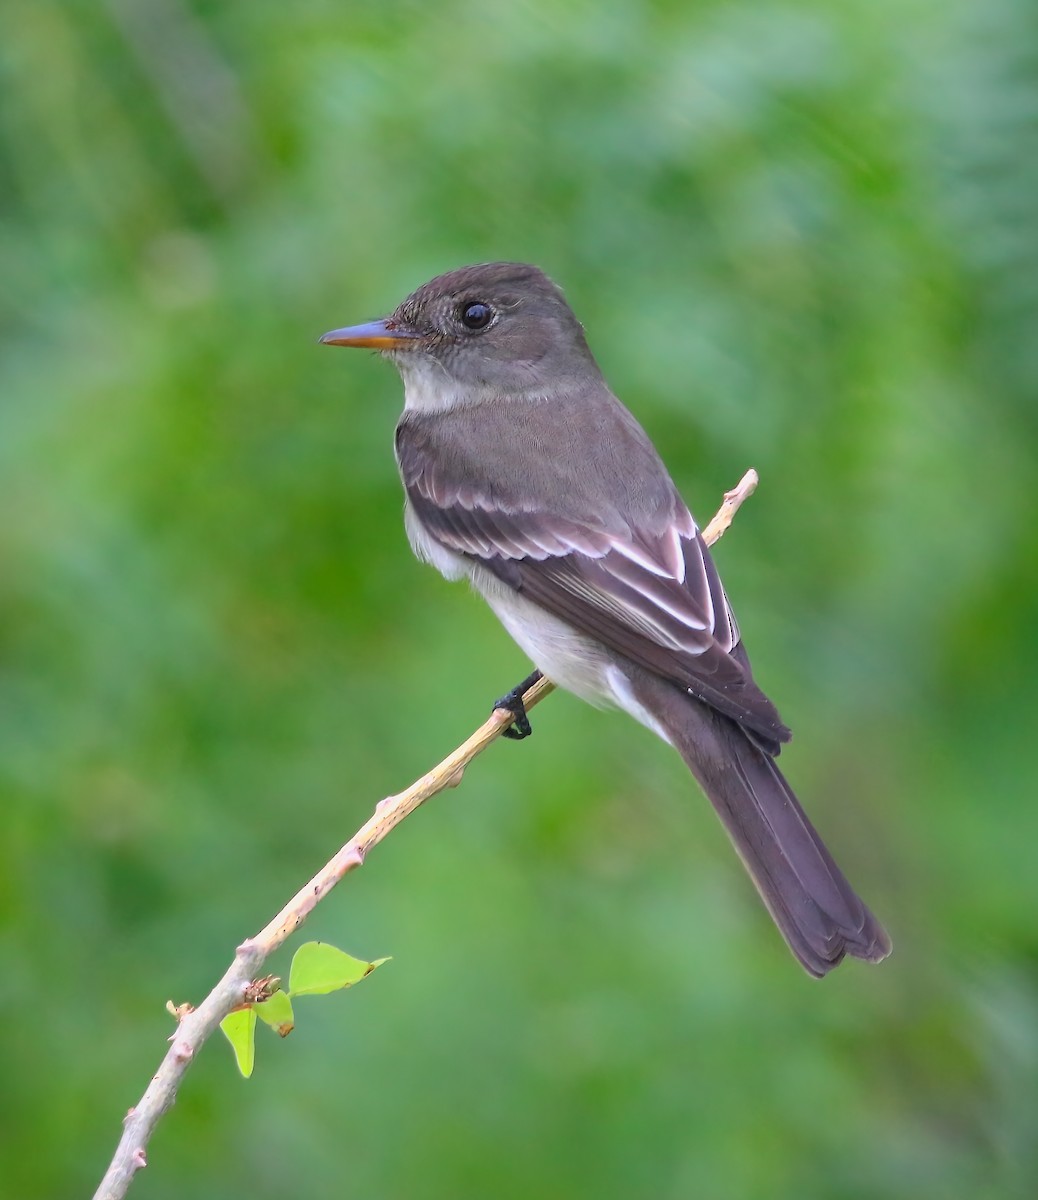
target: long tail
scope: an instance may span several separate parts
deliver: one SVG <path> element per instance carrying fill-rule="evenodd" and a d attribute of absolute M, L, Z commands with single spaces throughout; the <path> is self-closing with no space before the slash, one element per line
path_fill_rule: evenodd
<path fill-rule="evenodd" d="M 665 682 L 644 676 L 632 682 L 639 701 L 655 716 L 713 804 L 768 909 L 792 951 L 808 972 L 821 978 L 848 954 L 875 963 L 888 955 L 892 946 L 887 934 L 845 879 L 771 756 L 757 747 L 736 723 Z"/>

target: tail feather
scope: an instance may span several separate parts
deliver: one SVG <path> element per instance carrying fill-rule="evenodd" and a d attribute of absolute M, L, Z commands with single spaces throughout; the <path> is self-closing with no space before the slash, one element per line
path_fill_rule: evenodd
<path fill-rule="evenodd" d="M 795 956 L 810 974 L 822 977 L 848 954 L 874 963 L 889 955 L 891 944 L 886 932 L 851 887 L 826 848 L 770 754 L 761 749 L 731 720 L 661 680 L 643 677 L 634 686 L 641 702 L 654 714 L 712 802 L 771 915 Z"/>

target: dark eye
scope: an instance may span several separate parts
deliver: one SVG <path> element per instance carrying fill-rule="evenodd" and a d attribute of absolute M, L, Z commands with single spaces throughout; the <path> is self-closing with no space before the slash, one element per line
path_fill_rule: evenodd
<path fill-rule="evenodd" d="M 490 322 L 494 314 L 492 309 L 486 304 L 481 302 L 466 302 L 461 305 L 459 311 L 460 320 L 465 327 L 471 330 L 480 330 L 485 328 Z"/>

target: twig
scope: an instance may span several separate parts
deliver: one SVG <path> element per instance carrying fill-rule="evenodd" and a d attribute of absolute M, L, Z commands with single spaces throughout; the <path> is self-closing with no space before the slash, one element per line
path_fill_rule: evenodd
<path fill-rule="evenodd" d="M 198 1008 L 168 1005 L 179 1022 L 166 1055 L 137 1105 L 128 1112 L 119 1146 L 95 1195 L 95 1200 L 118 1200 L 125 1195 L 136 1171 L 147 1164 L 146 1147 L 161 1117 L 173 1105 L 180 1082 L 195 1056 L 226 1015 L 243 1003 L 247 990 L 267 958 L 300 927 L 314 908 L 349 871 L 363 864 L 368 852 L 387 836 L 389 832 L 429 798 L 460 783 L 465 767 L 488 747 L 514 721 L 514 714 L 498 708 L 467 740 L 430 771 L 405 790 L 380 802 L 369 820 L 257 935 L 241 943 L 227 972 Z M 734 490 L 726 493 L 722 507 L 702 532 L 708 546 L 725 533 L 741 503 L 754 491 L 759 477 L 750 469 Z M 554 684 L 543 677 L 522 698 L 528 710 L 554 690 Z"/>
<path fill-rule="evenodd" d="M 759 481 L 758 473 L 752 467 L 744 475 L 735 488 L 725 493 L 721 507 L 701 533 L 707 545 L 712 545 L 721 538 L 730 526 L 735 515 L 741 505 L 755 490 Z"/>

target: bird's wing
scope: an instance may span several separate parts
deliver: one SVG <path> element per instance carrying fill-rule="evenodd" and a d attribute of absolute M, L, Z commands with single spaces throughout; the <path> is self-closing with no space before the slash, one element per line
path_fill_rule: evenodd
<path fill-rule="evenodd" d="M 654 519 L 641 521 L 589 518 L 563 498 L 556 511 L 508 497 L 509 488 L 495 488 L 484 478 L 473 484 L 471 473 L 463 474 L 401 424 L 397 437 L 398 462 L 413 513 L 428 534 L 441 546 L 476 561 L 511 588 L 578 630 L 732 717 L 774 753 L 790 736 L 773 705 L 754 683 L 735 620 L 710 554 L 690 513 L 668 480 Z"/>

